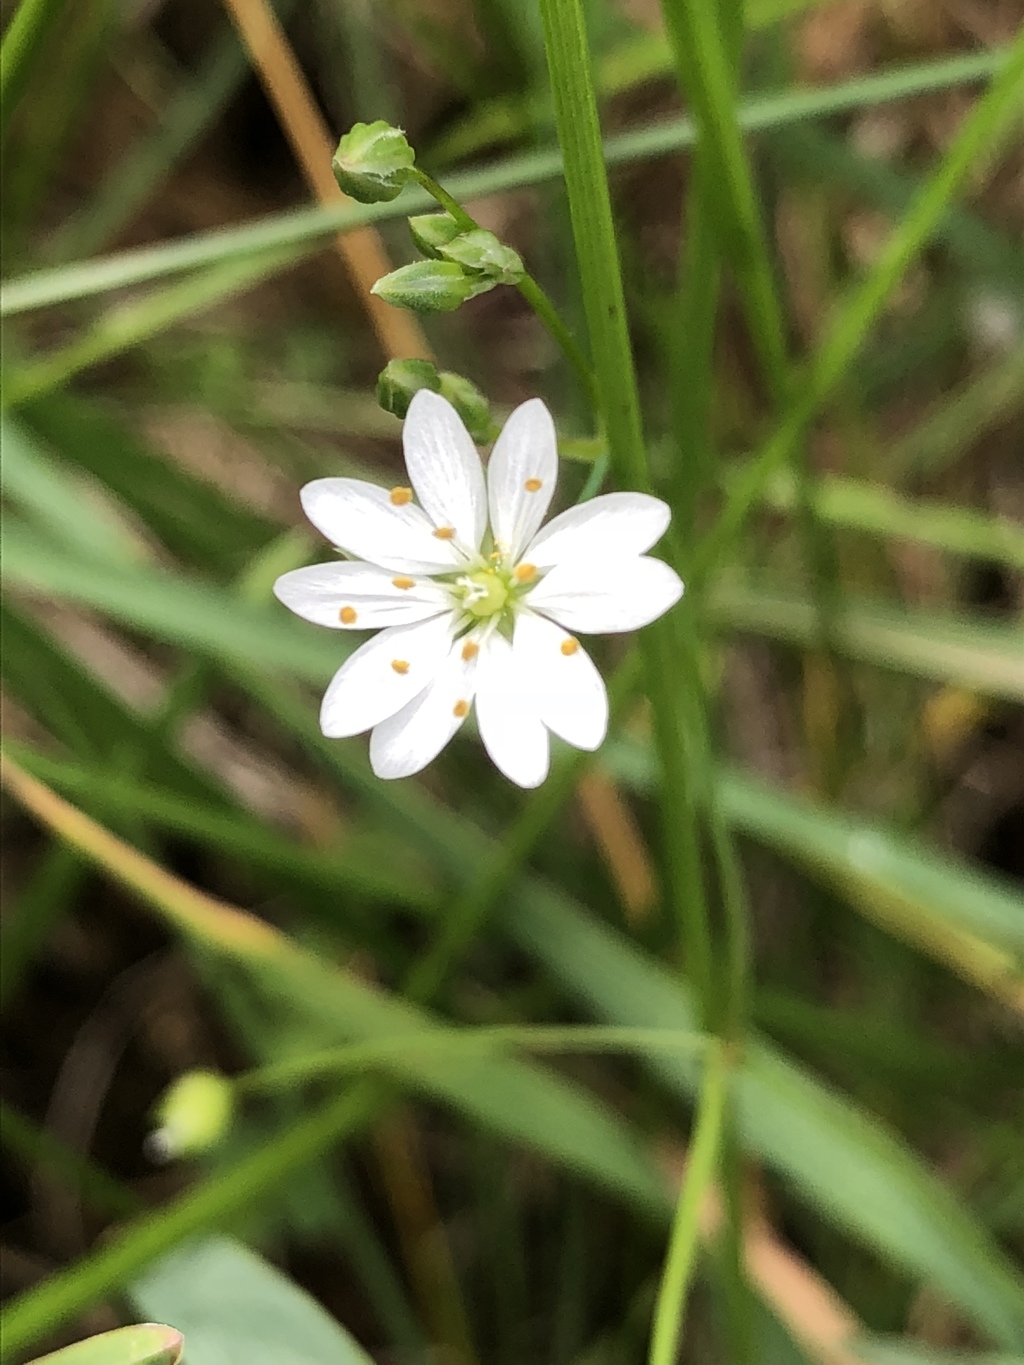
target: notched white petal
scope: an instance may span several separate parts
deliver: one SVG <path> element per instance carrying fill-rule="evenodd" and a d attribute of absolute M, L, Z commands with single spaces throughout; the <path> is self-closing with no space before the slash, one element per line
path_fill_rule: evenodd
<path fill-rule="evenodd" d="M 590 634 L 617 633 L 641 628 L 668 611 L 683 594 L 683 583 L 673 569 L 662 561 L 651 557 L 637 556 L 631 558 L 593 563 L 565 563 L 551 570 L 528 595 L 529 608 L 549 617 L 571 631 Z"/>
<path fill-rule="evenodd" d="M 523 788 L 535 788 L 545 780 L 549 767 L 549 745 L 548 732 L 531 701 L 526 680 L 521 677 L 514 663 L 512 646 L 495 631 L 488 637 L 480 653 L 476 679 L 477 686 L 476 707 L 480 735 L 489 756 L 505 777 Z"/>
<path fill-rule="evenodd" d="M 306 516 L 329 541 L 343 551 L 376 566 L 407 574 L 446 572 L 462 560 L 452 545 L 435 537 L 433 524 L 421 509 L 411 502 L 394 502 L 389 491 L 364 481 L 347 478 L 324 478 L 309 483 L 302 489 L 301 500 Z"/>
<path fill-rule="evenodd" d="M 550 730 L 572 746 L 594 751 L 605 739 L 608 721 L 608 702 L 604 682 L 589 656 L 574 637 L 550 620 L 527 612 L 518 618 L 513 639 L 513 653 L 519 675 L 527 680 L 530 698 L 540 718 Z"/>
<path fill-rule="evenodd" d="M 341 562 L 315 565 L 293 570 L 279 577 L 274 585 L 274 593 L 281 602 L 296 614 L 313 623 L 337 629 L 371 629 L 415 623 L 450 610 L 450 597 L 444 588 L 427 578 L 402 575 L 359 562 Z"/>
<path fill-rule="evenodd" d="M 479 549 L 486 526 L 487 505 L 484 475 L 478 451 L 454 407 L 440 395 L 423 388 L 411 400 L 403 428 L 403 446 L 409 477 L 423 508 L 437 530 L 453 530 L 452 541 L 473 552 Z"/>
<path fill-rule="evenodd" d="M 370 744 L 370 761 L 374 772 L 379 778 L 392 779 L 410 776 L 422 770 L 441 752 L 461 726 L 471 708 L 475 693 L 476 653 L 467 648 L 469 636 L 452 643 L 448 656 L 434 680 L 424 691 L 395 714 L 377 725 L 372 732 Z"/>
<path fill-rule="evenodd" d="M 610 558 L 618 559 L 642 554 L 653 546 L 667 530 L 671 515 L 669 507 L 659 499 L 639 492 L 618 492 L 603 495 L 568 509 L 551 520 L 536 536 L 523 555 L 541 570 L 564 563 Z"/>
<path fill-rule="evenodd" d="M 512 561 L 517 560 L 540 526 L 551 502 L 557 480 L 558 462 L 555 427 L 548 409 L 540 399 L 532 399 L 516 408 L 509 417 L 496 441 L 486 469 L 491 528 L 496 543 Z"/>
<path fill-rule="evenodd" d="M 349 737 L 366 731 L 398 711 L 422 692 L 439 673 L 449 652 L 452 632 L 452 619 L 446 614 L 417 624 L 387 628 L 366 642 L 352 654 L 330 683 L 321 705 L 320 722 L 323 735 L 333 738 Z"/>

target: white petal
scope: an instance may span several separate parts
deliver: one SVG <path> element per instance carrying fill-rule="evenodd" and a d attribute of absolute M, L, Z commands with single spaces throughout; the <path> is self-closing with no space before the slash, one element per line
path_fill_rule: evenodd
<path fill-rule="evenodd" d="M 437 528 L 454 527 L 456 542 L 471 553 L 479 550 L 486 524 L 487 506 L 483 468 L 476 448 L 456 410 L 446 399 L 424 388 L 415 394 L 410 404 L 403 428 L 403 446 L 409 477 L 422 506 Z"/>
<path fill-rule="evenodd" d="M 449 571 L 464 561 L 451 543 L 434 537 L 434 525 L 420 508 L 411 503 L 394 505 L 389 491 L 364 481 L 346 478 L 324 478 L 309 483 L 301 491 L 301 501 L 307 517 L 335 546 L 359 559 L 397 572 L 411 574 Z"/>
<path fill-rule="evenodd" d="M 308 621 L 339 629 L 370 629 L 415 623 L 450 610 L 452 601 L 444 588 L 429 579 L 394 575 L 390 572 L 359 562 L 336 562 L 300 568 L 281 575 L 274 584 L 274 593 L 285 606 Z"/>
<path fill-rule="evenodd" d="M 670 521 L 670 509 L 663 501 L 646 494 L 634 492 L 617 492 L 603 495 L 568 509 L 556 517 L 542 529 L 522 556 L 540 570 L 568 561 L 590 561 L 608 558 L 620 559 L 644 553 L 663 535 Z"/>
<path fill-rule="evenodd" d="M 549 764 L 549 743 L 547 730 L 530 702 L 525 681 L 520 678 L 514 665 L 512 646 L 496 631 L 486 641 L 478 660 L 476 709 L 480 736 L 491 759 L 505 776 L 523 788 L 539 787 L 547 775 Z"/>
<path fill-rule="evenodd" d="M 544 724 L 559 737 L 578 748 L 592 750 L 599 747 L 607 732 L 608 704 L 605 685 L 593 662 L 572 636 L 551 621 L 525 612 L 517 619 L 513 641 L 513 652 L 518 673 L 527 680 L 530 698 Z"/>
<path fill-rule="evenodd" d="M 451 640 L 452 620 L 450 616 L 440 616 L 414 625 L 393 627 L 382 631 L 357 649 L 333 678 L 323 699 L 320 715 L 321 729 L 325 736 L 336 738 L 352 736 L 369 729 L 398 711 L 427 687 L 440 671 L 448 654 Z"/>
<path fill-rule="evenodd" d="M 566 563 L 551 570 L 528 595 L 526 600 L 530 608 L 550 617 L 571 631 L 602 634 L 634 630 L 646 625 L 668 611 L 682 596 L 683 584 L 673 569 L 661 560 L 644 556 L 585 564 Z"/>
<path fill-rule="evenodd" d="M 376 726 L 370 737 L 370 762 L 377 777 L 388 779 L 406 777 L 420 771 L 440 753 L 461 726 L 474 698 L 476 659 L 465 660 L 464 649 L 471 637 L 463 637 L 453 643 L 441 671 L 422 693 L 396 713 Z"/>
<path fill-rule="evenodd" d="M 532 399 L 516 408 L 506 422 L 496 442 L 487 466 L 487 477 L 490 524 L 496 543 L 511 560 L 517 560 L 542 523 L 555 489 L 558 469 L 558 459 L 554 424 L 548 409 L 540 399 Z"/>

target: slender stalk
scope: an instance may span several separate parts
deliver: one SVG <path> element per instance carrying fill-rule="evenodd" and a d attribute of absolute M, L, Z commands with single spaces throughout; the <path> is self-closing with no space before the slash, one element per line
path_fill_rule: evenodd
<path fill-rule="evenodd" d="M 559 314 L 552 301 L 534 277 L 527 272 L 517 286 L 520 293 L 542 323 L 574 369 L 595 410 L 599 411 L 598 393 L 593 368 L 585 353 Z M 455 220 L 464 231 L 477 230 L 480 225 L 454 196 L 429 174 L 418 167 L 414 169 L 414 178 Z"/>
<path fill-rule="evenodd" d="M 0 54 L 0 132 L 5 134 L 10 116 L 26 88 L 32 74 L 33 65 L 67 0 L 21 0 L 4 34 Z"/>
<path fill-rule="evenodd" d="M 650 483 L 626 309 L 581 0 L 541 0 L 540 7 L 555 113 L 596 376 L 613 470 L 624 487 L 647 488 Z M 700 858 L 699 834 L 676 698 L 679 668 L 673 623 L 665 617 L 646 630 L 641 643 L 662 770 L 665 856 L 668 898 L 678 922 L 683 953 L 706 1019 L 713 1009 L 710 934 Z"/>
<path fill-rule="evenodd" d="M 531 1053 L 592 1053 L 698 1052 L 713 1044 L 708 1035 L 681 1030 L 577 1025 L 569 1026 L 491 1026 L 438 1030 L 428 1036 L 422 1032 L 323 1050 L 249 1071 L 234 1081 L 238 1093 L 270 1093 L 328 1077 L 333 1078 L 376 1065 L 385 1068 L 397 1058 L 413 1053 L 426 1054 L 441 1052 L 457 1053 L 461 1056 L 516 1049 Z"/>
<path fill-rule="evenodd" d="M 727 1056 L 725 1047 L 717 1046 L 710 1051 L 699 1099 L 695 1134 L 677 1204 L 666 1261 L 656 1303 L 653 1330 L 648 1360 L 649 1365 L 675 1365 L 685 1314 L 686 1298 L 696 1259 L 703 1205 L 719 1161 L 727 1092 Z"/>

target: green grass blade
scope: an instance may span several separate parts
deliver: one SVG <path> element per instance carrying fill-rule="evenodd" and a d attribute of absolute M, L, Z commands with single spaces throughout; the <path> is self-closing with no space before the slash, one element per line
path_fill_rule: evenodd
<path fill-rule="evenodd" d="M 1013 522 L 957 505 L 907 497 L 876 483 L 834 475 L 825 475 L 815 481 L 811 494 L 818 517 L 835 527 L 865 532 L 872 535 L 912 541 L 954 554 L 1005 565 L 1009 569 L 1024 570 L 1024 530 Z M 770 480 L 762 494 L 764 504 L 776 511 L 791 512 L 796 506 L 796 491 L 792 477 L 785 472 Z M 729 471 L 726 484 L 742 478 L 742 469 Z M 887 474 L 893 473 L 887 459 Z"/>
<path fill-rule="evenodd" d="M 294 210 L 235 228 L 225 228 L 164 244 L 117 253 L 105 258 L 37 271 L 7 282 L 0 291 L 0 316 L 8 316 L 214 264 L 243 255 L 274 251 L 365 226 L 424 212 L 434 205 L 428 194 L 410 190 L 390 204 Z M 892 71 L 819 90 L 791 91 L 749 99 L 738 111 L 740 126 L 749 132 L 769 130 L 807 119 L 828 117 L 879 102 L 991 78 L 1005 67 L 1006 52 L 998 51 Z M 447 189 L 463 203 L 515 189 L 557 181 L 564 173 L 559 152 L 548 149 L 507 159 L 493 166 L 447 178 Z M 694 144 L 696 133 L 691 119 L 675 117 L 639 130 L 606 139 L 605 164 L 624 165 L 675 152 Z"/>
<path fill-rule="evenodd" d="M 1024 697 L 1024 638 L 1017 627 L 982 624 L 963 616 L 910 610 L 885 604 L 849 599 L 836 610 L 832 631 L 833 644 L 844 656 L 889 670 L 962 686 L 982 694 L 1020 702 Z M 805 598 L 725 580 L 713 588 L 708 605 L 712 621 L 721 629 L 753 633 L 812 649 L 817 640 L 814 606 Z"/>
<path fill-rule="evenodd" d="M 894 288 L 930 238 L 959 185 L 984 156 L 989 158 L 1024 103 L 1024 32 L 1012 46 L 1006 65 L 963 124 L 936 171 L 921 189 L 904 218 L 891 235 L 869 275 L 842 303 L 800 386 L 798 395 L 773 435 L 758 454 L 748 475 L 732 490 L 714 530 L 701 545 L 696 566 L 702 572 L 718 561 L 735 541 L 765 483 L 788 460 L 816 413 L 850 366 Z"/>
<path fill-rule="evenodd" d="M 63 9 L 65 0 L 21 0 L 4 33 L 0 53 L 0 138 L 6 134 L 9 118 L 31 79 L 33 66 Z"/>

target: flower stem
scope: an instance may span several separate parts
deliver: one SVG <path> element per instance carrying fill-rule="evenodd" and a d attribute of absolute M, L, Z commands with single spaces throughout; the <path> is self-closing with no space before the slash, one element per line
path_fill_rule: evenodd
<path fill-rule="evenodd" d="M 648 1365 L 675 1365 L 685 1311 L 687 1291 L 695 1264 L 703 1203 L 718 1164 L 723 1134 L 728 1068 L 726 1048 L 720 1045 L 710 1049 L 699 1099 L 696 1126 L 685 1175 L 681 1186 L 662 1278 L 656 1303 Z"/>
<path fill-rule="evenodd" d="M 642 489 L 650 486 L 635 370 L 627 324 L 623 288 L 581 0 L 541 0 L 540 7 L 554 106 L 598 390 L 613 467 L 622 486 Z M 688 768 L 685 728 L 679 711 L 680 662 L 675 623 L 668 616 L 648 628 L 641 639 L 662 772 L 665 865 L 668 899 L 678 920 L 684 961 L 700 1000 L 705 1025 L 714 1014 L 711 941 L 700 856 L 700 840 L 694 788 Z M 688 667 L 682 691 L 700 687 L 696 671 Z"/>
<path fill-rule="evenodd" d="M 599 409 L 596 379 L 592 365 L 547 294 L 533 276 L 527 272 L 517 286 L 520 293 L 542 323 L 576 372 L 593 406 Z M 455 220 L 463 231 L 477 230 L 480 225 L 456 199 L 437 181 L 417 166 L 413 173 L 416 180 Z"/>

